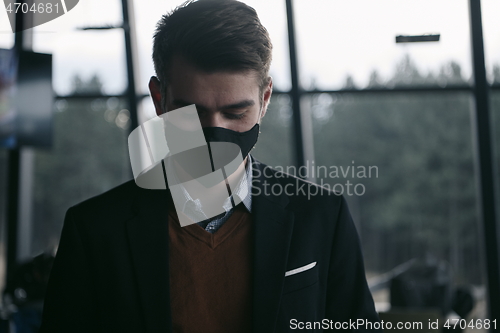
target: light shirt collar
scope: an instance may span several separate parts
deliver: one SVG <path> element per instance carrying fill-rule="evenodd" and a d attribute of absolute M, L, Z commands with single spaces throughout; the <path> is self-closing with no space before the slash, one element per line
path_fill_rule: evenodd
<path fill-rule="evenodd" d="M 251 194 L 252 174 L 252 158 L 249 153 L 247 162 L 245 167 L 246 171 L 246 177 L 241 177 L 241 178 L 231 196 L 226 199 L 223 204 L 223 208 L 227 214 L 229 212 L 234 208 L 232 204 L 231 197 L 238 197 L 238 202 L 242 202 L 248 211 L 251 212 L 251 204 L 252 198 Z M 182 212 L 188 217 L 194 221 L 201 221 L 209 219 L 204 212 L 202 205 L 199 199 L 194 200 L 190 195 L 181 182 L 176 188 L 177 191 L 181 191 L 183 200 L 182 207 Z"/>

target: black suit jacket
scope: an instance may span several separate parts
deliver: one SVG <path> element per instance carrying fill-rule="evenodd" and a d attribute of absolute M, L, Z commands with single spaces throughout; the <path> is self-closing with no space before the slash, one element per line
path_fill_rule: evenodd
<path fill-rule="evenodd" d="M 44 306 L 41 333 L 116 332 L 171 332 L 169 293 L 168 235 L 167 216 L 167 190 L 143 190 L 130 181 L 120 186 L 68 209 L 58 250 L 51 274 Z M 256 161 L 254 167 L 252 210 L 255 242 L 254 265 L 253 332 L 289 332 L 293 326 L 326 319 L 340 323 L 363 319 L 373 322 L 378 320 L 366 281 L 358 237 L 344 198 L 327 191 L 316 185 L 279 172 Z M 285 272 L 316 262 L 313 268 L 285 277 Z"/>

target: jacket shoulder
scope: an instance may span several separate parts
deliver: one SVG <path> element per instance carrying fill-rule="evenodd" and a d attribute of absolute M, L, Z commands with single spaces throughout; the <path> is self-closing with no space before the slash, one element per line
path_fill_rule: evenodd
<path fill-rule="evenodd" d="M 290 201 L 290 207 L 296 210 L 300 210 L 313 208 L 318 209 L 322 207 L 339 207 L 343 199 L 342 194 L 334 191 L 328 184 L 322 186 L 288 173 L 283 170 L 271 167 L 261 162 L 254 159 L 253 164 L 253 168 L 254 182 L 253 187 L 260 195 L 263 192 L 269 192 L 270 195 L 286 195 Z"/>
<path fill-rule="evenodd" d="M 77 204 L 68 209 L 68 214 L 72 214 L 79 219 L 86 220 L 99 220 L 111 217 L 114 219 L 120 219 L 129 217 L 133 213 L 134 203 L 139 196 L 142 189 L 135 184 L 134 180 L 130 180 L 99 195 L 92 197 Z"/>

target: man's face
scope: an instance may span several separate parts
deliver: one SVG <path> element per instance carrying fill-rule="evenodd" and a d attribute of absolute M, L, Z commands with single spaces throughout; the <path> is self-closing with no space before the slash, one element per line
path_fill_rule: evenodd
<path fill-rule="evenodd" d="M 149 85 L 154 104 L 158 115 L 169 111 L 193 104 L 196 106 L 202 127 L 221 127 L 240 132 L 249 131 L 265 115 L 272 91 L 272 81 L 260 92 L 257 73 L 253 71 L 239 72 L 218 72 L 208 73 L 198 69 L 179 56 L 173 58 L 169 83 L 165 92 L 165 105 L 162 105 L 161 91 L 159 82 L 156 78 L 152 78 Z"/>

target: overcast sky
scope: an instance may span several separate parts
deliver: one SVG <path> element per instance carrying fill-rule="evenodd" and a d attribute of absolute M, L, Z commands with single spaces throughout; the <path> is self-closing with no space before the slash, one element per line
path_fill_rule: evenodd
<path fill-rule="evenodd" d="M 406 54 L 410 54 L 423 72 L 437 72 L 442 65 L 452 60 L 458 62 L 467 78 L 471 75 L 470 40 L 467 0 L 350 0 L 294 0 L 301 82 L 307 88 L 314 79 L 317 87 L 327 89 L 341 88 L 347 74 L 352 75 L 356 84 L 361 87 L 366 86 L 371 71 L 376 69 L 384 80 L 392 75 L 396 63 Z M 123 34 L 120 29 L 105 31 L 78 31 L 77 28 L 86 26 L 119 25 L 121 18 L 120 0 L 80 0 L 79 4 L 65 15 L 34 29 L 34 51 L 54 54 L 54 87 L 57 94 L 67 94 L 71 92 L 71 79 L 76 73 L 86 78 L 97 72 L 103 81 L 106 93 L 120 93 L 126 86 Z M 285 90 L 290 88 L 287 32 L 284 0 L 249 0 L 245 2 L 256 9 L 263 23 L 269 31 L 274 45 L 272 75 L 277 89 Z M 140 62 L 140 85 L 146 93 L 149 77 L 154 74 L 151 58 L 151 39 L 156 23 L 162 15 L 182 2 L 169 0 L 144 0 L 135 2 L 135 13 Z M 483 21 L 487 62 L 489 73 L 494 63 L 500 64 L 500 0 L 483 0 Z M 395 44 L 395 36 L 401 34 L 420 34 L 424 33 L 441 33 L 441 42 L 429 43 Z M 12 46 L 13 38 L 5 8 L 0 10 L 0 47 L 7 48 Z"/>

